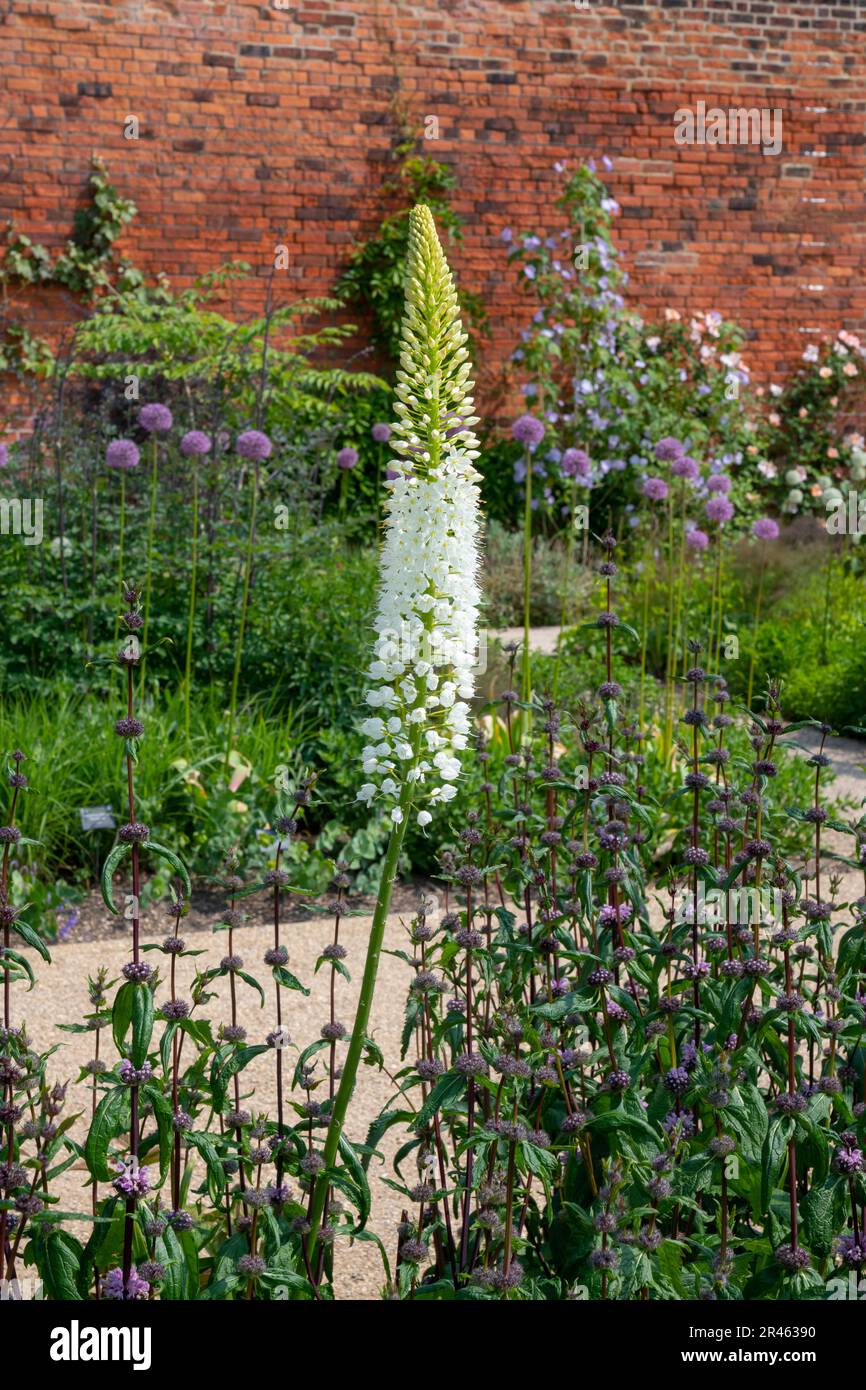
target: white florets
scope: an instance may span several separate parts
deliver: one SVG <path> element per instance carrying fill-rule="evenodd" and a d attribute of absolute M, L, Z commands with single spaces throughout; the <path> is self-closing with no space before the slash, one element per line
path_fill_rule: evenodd
<path fill-rule="evenodd" d="M 479 491 L 470 453 L 454 445 L 428 475 L 401 474 L 391 483 L 381 564 L 381 582 L 373 660 L 367 671 L 371 684 L 365 696 L 368 708 L 381 712 L 365 719 L 360 728 L 370 741 L 361 754 L 366 780 L 357 797 L 369 805 L 375 798 L 391 802 L 391 819 L 399 824 L 399 800 L 403 781 L 414 784 L 413 805 L 448 801 L 457 794 L 453 784 L 461 769 L 457 753 L 465 748 L 470 727 L 468 702 L 474 693 L 474 670 L 477 660 Z M 422 809 L 416 818 L 421 826 L 430 823 L 430 812 Z"/>

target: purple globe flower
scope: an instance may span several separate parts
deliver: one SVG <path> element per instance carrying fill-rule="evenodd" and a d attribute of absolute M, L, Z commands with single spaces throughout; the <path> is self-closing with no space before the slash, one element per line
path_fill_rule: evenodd
<path fill-rule="evenodd" d="M 734 507 L 725 495 L 717 493 L 711 497 L 706 506 L 705 513 L 709 520 L 722 525 L 734 516 Z"/>
<path fill-rule="evenodd" d="M 705 551 L 709 543 L 709 537 L 704 531 L 696 527 L 692 527 L 686 531 L 685 538 L 686 544 L 696 551 Z"/>
<path fill-rule="evenodd" d="M 151 403 L 142 406 L 138 414 L 138 421 L 142 428 L 151 433 L 165 433 L 171 429 L 173 422 L 172 413 L 168 407 L 159 403 Z"/>
<path fill-rule="evenodd" d="M 512 435 L 514 439 L 531 450 L 535 449 L 544 437 L 545 428 L 542 422 L 532 415 L 527 413 L 515 420 L 512 426 Z"/>
<path fill-rule="evenodd" d="M 585 451 L 575 448 L 567 448 L 564 453 L 561 460 L 561 470 L 564 477 L 579 477 L 584 479 L 588 478 L 591 470 L 591 462 Z"/>
<path fill-rule="evenodd" d="M 6 467 L 8 462 L 8 447 L 4 444 L 0 444 L 0 467 Z"/>
<path fill-rule="evenodd" d="M 357 449 L 348 446 L 341 449 L 337 455 L 337 466 L 344 471 L 352 470 L 357 465 L 359 457 Z"/>
<path fill-rule="evenodd" d="M 699 467 L 695 460 L 684 454 L 675 458 L 671 462 L 671 475 L 693 481 L 699 477 L 700 471 Z"/>
<path fill-rule="evenodd" d="M 753 533 L 758 540 L 765 541 L 771 541 L 777 539 L 780 533 L 780 529 L 776 521 L 771 518 L 760 518 L 753 524 Z"/>
<path fill-rule="evenodd" d="M 243 457 L 252 461 L 259 462 L 269 457 L 272 451 L 272 444 L 268 436 L 259 430 L 248 430 L 241 433 L 236 439 L 236 451 Z"/>
<path fill-rule="evenodd" d="M 727 475 L 721 474 L 717 474 L 711 476 L 708 480 L 707 485 L 708 489 L 714 493 L 727 494 L 731 488 L 731 480 Z"/>
<path fill-rule="evenodd" d="M 138 466 L 140 455 L 139 450 L 135 443 L 128 439 L 119 439 L 110 442 L 106 452 L 106 463 L 110 467 L 127 471 L 131 470 Z"/>
<path fill-rule="evenodd" d="M 371 435 L 374 441 L 381 443 L 387 442 L 390 438 L 391 434 L 391 427 L 386 423 L 375 423 L 371 429 Z"/>
<path fill-rule="evenodd" d="M 660 501 L 665 499 L 668 495 L 668 488 L 667 484 L 663 479 L 656 477 L 649 477 L 644 480 L 642 487 L 642 492 L 645 497 L 652 501 Z"/>
<path fill-rule="evenodd" d="M 191 430 L 184 434 L 180 444 L 181 452 L 187 456 L 204 456 L 211 450 L 211 439 L 206 433 L 196 430 Z"/>
<path fill-rule="evenodd" d="M 673 437 L 667 436 L 659 440 L 655 446 L 655 453 L 657 460 L 665 462 L 670 462 L 682 456 L 685 452 L 683 444 Z"/>

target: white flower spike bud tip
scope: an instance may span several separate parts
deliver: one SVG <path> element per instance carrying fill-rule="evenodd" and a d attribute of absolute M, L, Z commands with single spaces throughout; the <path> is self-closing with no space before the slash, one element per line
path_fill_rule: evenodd
<path fill-rule="evenodd" d="M 401 403 L 389 443 L 399 457 L 400 473 L 389 485 L 374 650 L 366 701 L 369 709 L 387 711 L 388 732 L 402 732 L 392 759 L 379 777 L 367 748 L 363 768 L 368 778 L 358 797 L 383 804 L 396 824 L 395 811 L 414 806 L 421 826 L 430 822 L 423 805 L 452 799 L 468 725 L 466 700 L 472 693 L 477 648 L 479 496 L 474 412 L 462 333 L 454 284 L 428 208 L 420 205 L 411 211 L 405 307 L 396 394 Z M 383 720 L 371 716 L 360 726 L 372 738 L 384 730 Z M 438 751 L 432 763 L 424 759 L 431 747 Z"/>

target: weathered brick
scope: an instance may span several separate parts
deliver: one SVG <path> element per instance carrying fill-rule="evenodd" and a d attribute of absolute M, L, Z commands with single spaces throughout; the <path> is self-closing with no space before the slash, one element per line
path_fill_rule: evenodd
<path fill-rule="evenodd" d="M 36 240 L 62 245 L 95 148 L 106 154 L 115 185 L 142 210 L 121 244 L 149 277 L 163 270 L 183 285 L 221 260 L 259 258 L 262 242 L 283 221 L 297 277 L 311 294 L 330 291 L 351 243 L 377 225 L 384 209 L 379 187 L 394 173 L 395 94 L 402 94 L 420 126 L 426 114 L 439 117 L 438 140 L 418 140 L 417 151 L 447 163 L 457 177 L 454 204 L 468 221 L 453 256 L 462 285 L 487 295 L 493 318 L 481 379 L 494 377 L 526 321 L 526 297 L 498 246 L 501 229 L 561 225 L 553 203 L 560 186 L 552 165 L 594 157 L 621 209 L 613 231 L 629 274 L 628 301 L 652 319 L 673 306 L 684 315 L 714 307 L 742 324 L 755 377 L 778 379 L 799 362 L 803 296 L 797 285 L 820 281 L 826 290 L 808 298 L 809 322 L 828 334 L 842 326 L 866 332 L 866 230 L 857 214 L 866 180 L 866 0 L 821 4 L 782 0 L 629 0 L 574 9 L 569 0 L 438 6 L 371 0 L 294 0 L 285 12 L 268 3 L 202 6 L 199 0 L 135 6 L 92 5 L 98 18 L 81 19 L 53 2 L 15 8 L 4 78 L 14 119 L 0 134 L 0 210 Z M 783 109 L 783 146 L 779 157 L 763 156 L 757 146 L 677 146 L 673 113 L 700 101 L 712 106 Z M 233 282 L 226 303 L 241 317 L 260 311 L 260 282 Z M 141 116 L 144 159 L 117 145 L 125 114 Z M 68 296 L 55 296 L 36 316 L 59 335 L 71 307 Z"/>

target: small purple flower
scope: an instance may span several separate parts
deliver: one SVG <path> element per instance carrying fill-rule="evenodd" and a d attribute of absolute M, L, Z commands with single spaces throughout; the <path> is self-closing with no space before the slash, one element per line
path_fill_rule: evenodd
<path fill-rule="evenodd" d="M 138 414 L 138 421 L 142 428 L 151 433 L 166 433 L 171 429 L 173 422 L 173 417 L 169 407 L 159 403 L 150 403 L 142 406 Z"/>
<path fill-rule="evenodd" d="M 591 469 L 591 462 L 585 451 L 575 448 L 567 448 L 564 453 L 561 460 L 561 470 L 564 477 L 579 477 L 585 479 L 589 477 Z"/>
<path fill-rule="evenodd" d="M 765 541 L 771 541 L 777 539 L 780 533 L 780 529 L 776 521 L 771 518 L 758 518 L 753 525 L 753 533 L 758 540 Z"/>
<path fill-rule="evenodd" d="M 140 457 L 139 450 L 135 443 L 128 439 L 119 439 L 110 442 L 106 452 L 106 462 L 109 467 L 129 471 L 137 467 Z"/>
<path fill-rule="evenodd" d="M 709 543 L 709 537 L 704 531 L 696 527 L 692 527 L 686 531 L 685 538 L 686 544 L 693 549 L 697 551 L 705 551 Z"/>
<path fill-rule="evenodd" d="M 240 456 L 255 462 L 259 462 L 269 457 L 272 451 L 272 444 L 268 436 L 259 430 L 248 430 L 241 433 L 236 439 L 236 450 Z"/>
<path fill-rule="evenodd" d="M 716 493 L 727 494 L 731 488 L 731 480 L 726 474 L 715 474 L 708 479 L 707 484 L 709 491 Z"/>
<path fill-rule="evenodd" d="M 512 426 L 512 435 L 515 440 L 525 445 L 528 449 L 533 450 L 539 445 L 544 436 L 545 428 L 542 422 L 532 415 L 527 413 L 515 420 Z"/>
<path fill-rule="evenodd" d="M 8 447 L 4 444 L 0 443 L 0 468 L 8 466 Z"/>
<path fill-rule="evenodd" d="M 348 471 L 356 467 L 359 458 L 358 451 L 350 446 L 341 449 L 337 455 L 337 465 L 341 470 Z"/>
<path fill-rule="evenodd" d="M 698 465 L 695 460 L 684 454 L 675 458 L 671 462 L 671 475 L 693 481 L 699 477 L 700 470 Z"/>
<path fill-rule="evenodd" d="M 210 437 L 204 432 L 197 430 L 191 430 L 183 435 L 180 446 L 181 452 L 186 456 L 202 456 L 210 452 L 212 445 Z"/>
<path fill-rule="evenodd" d="M 101 1282 L 101 1289 L 103 1297 L 114 1300 L 124 1300 L 124 1291 L 123 1270 L 119 1267 L 109 1271 L 103 1278 Z M 149 1295 L 150 1285 L 144 1280 L 139 1277 L 136 1267 L 131 1266 L 126 1289 L 127 1296 L 131 1299 L 145 1299 Z"/>
<path fill-rule="evenodd" d="M 645 497 L 652 501 L 663 501 L 668 495 L 668 488 L 667 484 L 663 479 L 656 477 L 649 477 L 644 480 L 642 487 L 642 492 Z"/>
<path fill-rule="evenodd" d="M 705 513 L 709 520 L 721 525 L 730 520 L 734 514 L 734 507 L 724 494 L 714 494 L 707 503 Z"/>
<path fill-rule="evenodd" d="M 672 462 L 683 455 L 685 451 L 682 443 L 673 437 L 667 436 L 659 440 L 655 446 L 655 452 L 656 458 L 660 461 Z"/>
<path fill-rule="evenodd" d="M 386 423 L 375 423 L 371 429 L 371 435 L 374 441 L 380 443 L 386 442 L 390 439 L 391 433 L 391 427 Z"/>

